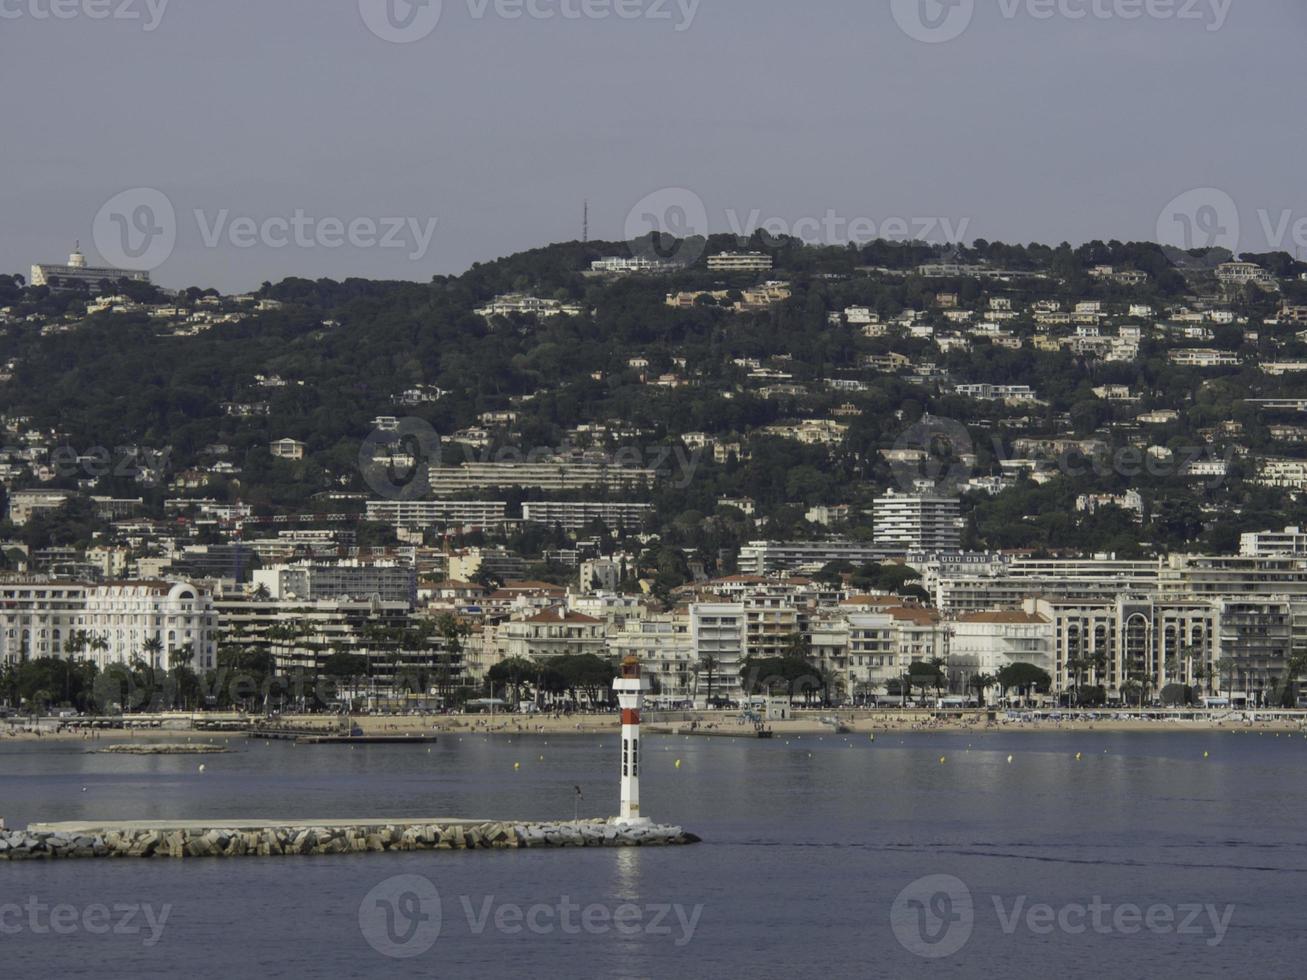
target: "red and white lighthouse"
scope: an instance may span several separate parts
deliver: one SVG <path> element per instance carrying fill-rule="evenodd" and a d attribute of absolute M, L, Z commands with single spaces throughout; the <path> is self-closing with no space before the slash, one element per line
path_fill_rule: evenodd
<path fill-rule="evenodd" d="M 621 807 L 618 819 L 622 823 L 643 822 L 640 812 L 639 792 L 640 740 L 640 712 L 645 685 L 642 679 L 638 660 L 632 655 L 623 661 L 619 676 L 614 680 L 613 688 L 618 698 L 621 711 Z"/>

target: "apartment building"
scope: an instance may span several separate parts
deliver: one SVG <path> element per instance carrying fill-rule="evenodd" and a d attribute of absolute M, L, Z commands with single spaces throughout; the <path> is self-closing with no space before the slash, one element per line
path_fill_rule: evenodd
<path fill-rule="evenodd" d="M 416 570 L 413 565 L 393 562 L 371 562 L 353 561 L 325 563 L 307 561 L 255 570 L 252 577 L 255 588 L 264 588 L 271 598 L 307 600 L 362 598 L 377 597 L 380 601 L 407 603 L 410 609 L 416 603 Z"/>
<path fill-rule="evenodd" d="M 456 467 L 433 466 L 430 470 L 430 490 L 435 497 L 447 497 L 469 492 L 512 487 L 549 492 L 573 492 L 597 488 L 618 491 L 650 487 L 656 479 L 656 472 L 650 469 L 612 465 L 608 463 L 559 459 L 545 462 L 483 462 L 463 463 Z"/>
<path fill-rule="evenodd" d="M 373 500 L 366 503 L 366 514 L 369 521 L 410 528 L 465 527 L 498 527 L 507 522 L 507 503 L 502 501 L 444 500 Z"/>
<path fill-rule="evenodd" d="M 881 544 L 842 539 L 832 539 L 825 541 L 754 541 L 741 547 L 738 562 L 741 572 L 762 576 L 808 568 L 817 569 L 832 562 L 847 562 L 859 566 L 881 561 L 898 553 L 898 549 L 890 549 Z"/>
<path fill-rule="evenodd" d="M 745 604 L 740 603 L 694 603 L 690 605 L 690 634 L 698 671 L 697 688 L 701 697 L 708 697 L 711 673 L 711 696 L 738 699 L 742 691 L 740 671 L 747 652 L 747 624 Z"/>
<path fill-rule="evenodd" d="M 1021 610 L 1007 610 L 963 614 L 950 624 L 948 670 L 957 690 L 970 691 L 972 679 L 979 676 L 995 676 L 999 670 L 1017 663 L 1027 663 L 1046 670 L 1052 677 L 1054 672 L 1054 625 L 1051 619 L 1038 613 Z"/>
<path fill-rule="evenodd" d="M 546 660 L 554 657 L 589 654 L 602 657 L 606 653 L 607 640 L 604 621 L 558 606 L 528 617 L 509 621 L 502 626 L 503 647 L 508 657 L 518 657 L 530 660 Z"/>
<path fill-rule="evenodd" d="M 1288 556 L 1307 558 L 1307 534 L 1299 527 L 1288 527 L 1281 531 L 1270 531 L 1246 533 L 1241 535 L 1240 548 L 1240 556 L 1254 558 Z"/>
<path fill-rule="evenodd" d="M 892 491 L 874 502 L 874 533 L 876 546 L 901 552 L 920 551 L 955 550 L 961 546 L 960 501 L 956 498 L 898 494 Z"/>
<path fill-rule="evenodd" d="M 708 257 L 708 270 L 719 272 L 763 272 L 770 271 L 773 267 L 774 261 L 772 255 L 756 252 L 727 252 L 714 255 Z"/>
<path fill-rule="evenodd" d="M 653 512 L 653 505 L 646 503 L 616 502 L 554 501 L 534 501 L 522 503 L 522 514 L 524 522 L 552 526 L 561 526 L 564 530 L 575 531 L 599 522 L 609 529 L 624 528 L 640 528 Z"/>

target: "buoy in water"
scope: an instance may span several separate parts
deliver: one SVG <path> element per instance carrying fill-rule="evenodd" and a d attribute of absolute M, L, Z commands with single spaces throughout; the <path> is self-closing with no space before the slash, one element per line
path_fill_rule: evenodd
<path fill-rule="evenodd" d="M 206 771 L 206 767 L 203 763 L 198 766 L 198 772 L 203 773 Z"/>
<path fill-rule="evenodd" d="M 1014 759 L 1015 758 L 1011 755 L 1010 754 L 1007 758 L 1007 762 L 1008 764 L 1012 764 Z"/>
<path fill-rule="evenodd" d="M 678 759 L 674 763 L 676 769 L 680 769 L 682 765 L 682 760 Z"/>

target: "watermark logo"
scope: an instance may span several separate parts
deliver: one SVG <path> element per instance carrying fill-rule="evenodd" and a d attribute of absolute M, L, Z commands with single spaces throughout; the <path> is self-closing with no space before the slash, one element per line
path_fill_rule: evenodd
<path fill-rule="evenodd" d="M 736 247 L 747 249 L 760 240 L 766 247 L 776 247 L 788 240 L 797 240 L 806 245 L 844 247 L 865 245 L 877 240 L 934 242 L 952 246 L 961 245 L 968 235 L 971 219 L 936 216 L 895 217 L 843 214 L 832 208 L 823 213 L 792 218 L 764 214 L 760 208 L 744 212 L 729 207 L 721 212 L 722 226 L 736 239 Z M 712 223 L 703 197 L 685 187 L 671 187 L 652 192 L 635 205 L 627 215 L 624 234 L 635 256 L 692 265 L 704 252 Z"/>
<path fill-rule="evenodd" d="M 847 216 L 829 208 L 822 216 L 806 216 L 791 220 L 779 217 L 763 218 L 761 211 L 756 209 L 743 216 L 733 209 L 727 209 L 726 216 L 728 226 L 743 248 L 758 233 L 768 246 L 777 246 L 786 238 L 796 239 L 809 246 L 862 246 L 877 240 L 937 242 L 957 246 L 965 240 L 971 219 L 963 218 L 957 221 L 943 216 L 887 217 L 879 219 L 868 216 Z"/>
<path fill-rule="evenodd" d="M 196 208 L 190 214 L 203 247 L 213 249 L 228 247 L 243 250 L 259 247 L 271 249 L 404 249 L 410 262 L 421 261 L 429 252 L 440 219 L 397 216 L 313 216 L 300 207 L 286 214 L 267 216 L 239 215 L 226 208 L 210 211 Z M 135 271 L 152 271 L 162 265 L 174 252 L 180 231 L 177 211 L 168 196 L 155 188 L 137 188 L 117 194 L 100 209 L 93 223 L 93 238 L 101 257 L 113 267 Z"/>
<path fill-rule="evenodd" d="M 890 457 L 891 470 L 900 488 L 909 493 L 919 493 L 924 489 L 937 493 L 957 494 L 972 475 L 972 464 L 975 458 L 973 442 L 966 426 L 956 419 L 926 416 L 902 432 L 896 441 Z"/>
<path fill-rule="evenodd" d="M 38 475 L 61 479 L 72 478 L 85 478 L 96 480 L 106 477 L 135 480 L 142 483 L 157 484 L 168 469 L 173 450 L 171 446 L 158 450 L 134 446 L 111 447 L 97 446 L 82 452 L 71 446 L 56 447 L 50 454 L 47 472 Z"/>
<path fill-rule="evenodd" d="M 670 22 L 678 34 L 693 26 L 701 0 L 466 0 L 467 15 L 473 22 L 492 18 L 507 21 L 530 20 L 541 21 L 616 20 L 627 21 Z M 388 42 L 406 44 L 422 40 L 433 32 L 441 19 L 443 0 L 358 0 L 363 22 L 373 34 Z"/>
<path fill-rule="evenodd" d="M 225 208 L 209 214 L 198 208 L 192 212 L 205 248 L 217 248 L 225 244 L 237 249 L 266 248 L 337 249 L 347 246 L 356 249 L 407 249 L 410 261 L 421 261 L 429 251 L 439 218 L 389 217 L 360 216 L 349 219 L 334 216 L 316 217 L 297 207 L 291 214 L 259 218 L 251 216 L 234 216 Z"/>
<path fill-rule="evenodd" d="M 359 8 L 363 21 L 370 31 L 379 38 L 390 43 L 407 44 L 422 40 L 431 34 L 437 27 L 443 11 L 443 0 L 359 0 Z"/>
<path fill-rule="evenodd" d="M 170 0 L 0 0 L 0 20 L 15 20 L 25 18 L 36 21 L 57 20 L 69 20 L 80 17 L 92 20 L 141 21 L 143 32 L 150 33 L 159 27 Z"/>
<path fill-rule="evenodd" d="M 992 906 L 997 931 L 1008 938 L 1020 934 L 1041 937 L 1057 934 L 1074 937 L 1091 933 L 1104 936 L 1172 936 L 1196 939 L 1213 948 L 1223 943 L 1236 911 L 1235 905 L 1218 906 L 1210 903 L 1154 903 L 1146 906 L 1129 902 L 1113 904 L 1096 895 L 1086 902 L 1068 902 L 1057 905 L 1032 901 L 1024 894 L 1010 900 L 998 895 L 988 895 L 989 901 L 977 904 L 968 885 L 952 875 L 931 875 L 916 880 L 901 891 L 891 907 L 890 920 L 895 937 L 906 951 L 924 959 L 937 960 L 956 955 L 966 946 L 975 930 L 981 906 Z"/>
<path fill-rule="evenodd" d="M 1202 268 L 1220 264 L 1224 251 L 1238 256 L 1240 251 L 1288 251 L 1296 254 L 1307 248 L 1307 216 L 1290 208 L 1258 207 L 1255 212 L 1256 222 L 1246 220 L 1252 208 L 1245 209 L 1226 191 L 1210 187 L 1188 190 L 1173 199 L 1160 212 L 1157 224 L 1157 239 L 1173 262 L 1181 267 Z M 1211 250 L 1213 255 L 1197 257 L 1187 253 Z"/>
<path fill-rule="evenodd" d="M 1161 244 L 1186 251 L 1202 249 L 1221 248 L 1234 252 L 1238 250 L 1240 239 L 1240 214 L 1236 202 L 1227 192 L 1214 188 L 1206 187 L 1193 189 L 1180 194 L 1167 204 L 1159 216 L 1156 227 L 1157 241 Z"/>
<path fill-rule="evenodd" d="M 697 261 L 706 248 L 709 223 L 707 209 L 701 197 L 687 188 L 673 187 L 654 191 L 635 205 L 628 214 L 625 224 L 625 239 L 632 244 L 633 253 L 638 257 L 690 265 Z"/>
<path fill-rule="evenodd" d="M 441 457 L 441 439 L 430 424 L 421 418 L 409 417 L 374 429 L 362 443 L 359 453 L 359 468 L 365 482 L 378 496 L 389 500 L 408 501 L 426 498 L 430 489 L 430 467 L 439 465 Z"/>
<path fill-rule="evenodd" d="M 894 901 L 890 915 L 891 927 L 897 940 L 906 951 L 925 959 L 943 959 L 954 955 L 962 949 L 971 938 L 975 922 L 975 910 L 970 889 L 958 878 L 948 875 L 933 875 L 918 879 L 903 889 Z"/>
<path fill-rule="evenodd" d="M 141 187 L 122 191 L 105 203 L 93 220 L 93 239 L 100 256 L 113 267 L 134 271 L 151 271 L 158 268 L 171 256 L 177 242 L 177 220 L 175 210 L 169 198 L 158 189 Z"/>
<path fill-rule="evenodd" d="M 384 956 L 394 959 L 410 959 L 428 952 L 440 936 L 442 925 L 442 909 L 440 896 L 434 884 L 422 875 L 399 875 L 385 880 L 371 890 L 359 905 L 358 920 L 361 933 L 371 947 Z"/>
<path fill-rule="evenodd" d="M 891 10 L 895 20 L 903 32 L 915 40 L 932 44 L 944 43 L 956 39 L 964 33 L 970 25 L 975 11 L 975 0 L 891 0 Z"/>
<path fill-rule="evenodd" d="M 580 904 L 564 894 L 556 900 L 536 902 L 529 905 L 499 901 L 492 895 L 481 896 L 458 895 L 457 906 L 472 937 L 534 935 L 651 937 L 668 939 L 678 949 L 691 944 L 705 908 L 701 903 L 690 907 L 672 903 Z M 381 882 L 369 892 L 359 907 L 358 922 L 364 938 L 379 954 L 394 959 L 411 959 L 429 952 L 440 937 L 443 923 L 441 898 L 433 882 L 421 875 L 400 875 Z"/>
<path fill-rule="evenodd" d="M 1156 21 L 1200 24 L 1210 33 L 1224 28 L 1234 0 L 997 0 L 997 10 L 1002 20 L 1013 21 L 1021 17 L 1042 22 L 1058 19 L 1073 22 L 1088 21 L 1133 23 L 1145 18 Z M 892 13 L 901 30 L 914 40 L 932 44 L 944 43 L 960 37 L 970 26 L 976 10 L 975 0 L 891 0 Z"/>
<path fill-rule="evenodd" d="M 162 938 L 167 921 L 174 907 L 169 903 L 157 908 L 150 903 L 92 904 L 77 906 L 69 904 L 50 904 L 30 895 L 25 903 L 0 903 L 0 935 L 11 936 L 27 933 L 40 936 L 50 935 L 65 936 L 80 933 L 98 936 L 143 936 L 142 946 L 155 947 Z"/>
<path fill-rule="evenodd" d="M 1145 907 L 1134 903 L 1109 904 L 1096 895 L 1087 903 L 1073 902 L 1055 906 L 1045 903 L 1030 903 L 1027 896 L 1017 896 L 1009 906 L 999 895 L 990 897 L 1000 928 L 1005 935 L 1012 936 L 1022 931 L 1034 936 L 1047 936 L 1056 933 L 1071 936 L 1088 934 L 1133 936 L 1143 934 L 1201 938 L 1207 946 L 1214 948 L 1222 944 L 1235 912 L 1235 906 L 1192 903 L 1175 905 L 1158 903 Z"/>

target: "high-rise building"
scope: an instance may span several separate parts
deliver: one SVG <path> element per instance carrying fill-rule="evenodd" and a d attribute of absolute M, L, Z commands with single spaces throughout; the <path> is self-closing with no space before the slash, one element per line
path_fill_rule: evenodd
<path fill-rule="evenodd" d="M 906 551 L 927 550 L 957 550 L 960 546 L 960 504 L 957 498 L 905 495 L 890 491 L 887 495 L 874 501 L 874 539 L 878 546 Z"/>

